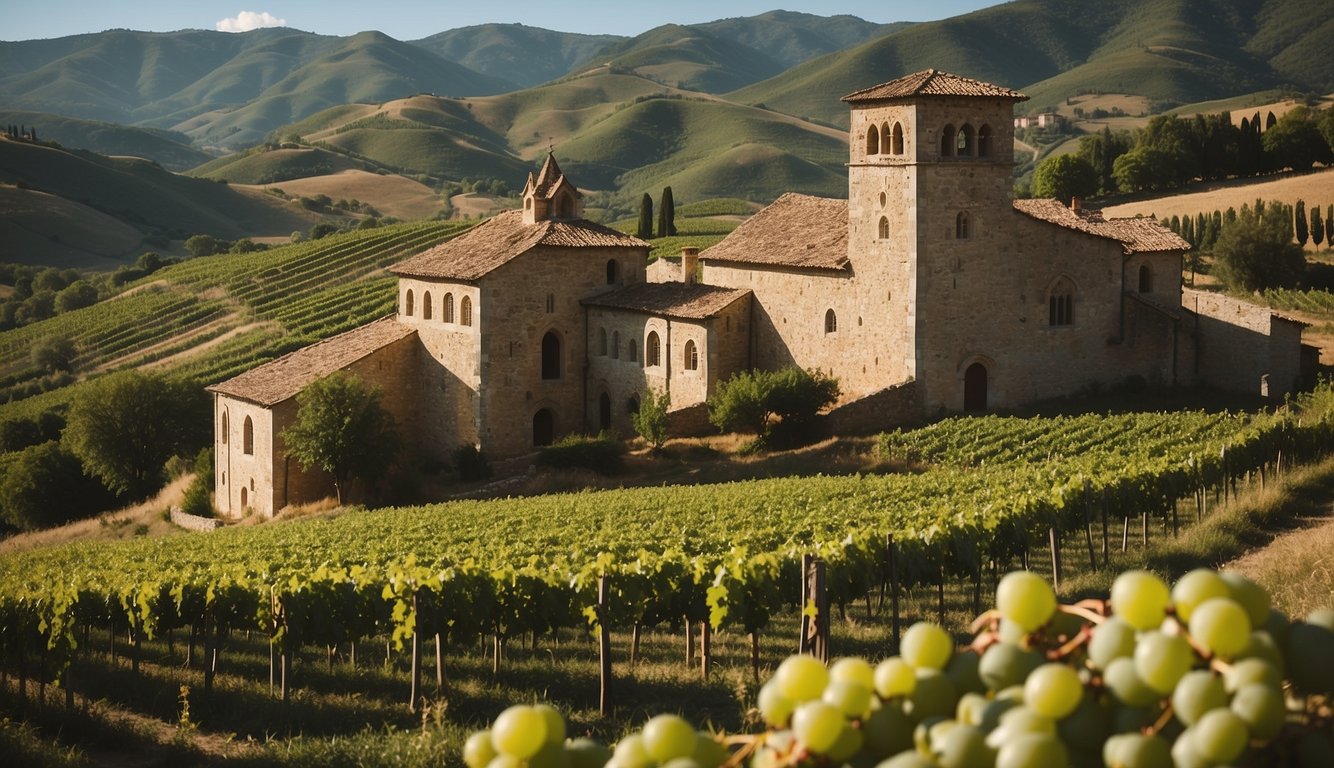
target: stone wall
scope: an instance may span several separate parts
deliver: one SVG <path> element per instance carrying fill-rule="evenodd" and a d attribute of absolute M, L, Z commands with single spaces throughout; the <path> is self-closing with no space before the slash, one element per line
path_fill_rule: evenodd
<path fill-rule="evenodd" d="M 1298 387 L 1302 375 L 1301 323 L 1281 317 L 1267 308 L 1225 295 L 1186 289 L 1182 297 L 1182 305 L 1191 312 L 1195 326 L 1196 344 L 1195 369 L 1203 382 L 1220 389 L 1263 396 L 1278 400 Z"/>
<path fill-rule="evenodd" d="M 215 465 L 216 469 L 215 504 L 220 513 L 238 517 L 250 510 L 270 517 L 274 512 L 274 480 L 273 411 L 259 405 L 224 395 L 214 394 L 214 423 L 220 426 L 215 431 Z M 251 442 L 247 452 L 244 438 L 247 418 L 250 420 Z M 227 429 L 221 428 L 225 419 Z"/>
<path fill-rule="evenodd" d="M 171 522 L 179 527 L 196 532 L 210 532 L 222 526 L 223 522 L 218 519 L 199 516 L 182 512 L 179 508 L 172 507 L 169 513 Z"/>
<path fill-rule="evenodd" d="M 825 418 L 826 429 L 835 435 L 864 435 L 873 434 L 922 420 L 922 412 L 918 388 L 915 382 L 906 382 L 859 398 L 845 402 L 830 411 Z"/>

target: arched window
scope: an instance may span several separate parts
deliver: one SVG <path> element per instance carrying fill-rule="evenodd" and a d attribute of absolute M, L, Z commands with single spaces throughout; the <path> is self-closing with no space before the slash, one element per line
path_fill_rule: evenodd
<path fill-rule="evenodd" d="M 443 305 L 442 320 L 446 323 L 454 323 L 454 298 L 452 292 L 444 294 Z"/>
<path fill-rule="evenodd" d="M 628 345 L 629 359 L 632 362 L 638 362 L 638 347 L 637 342 L 634 338 L 630 338 Z"/>
<path fill-rule="evenodd" d="M 691 371 L 698 370 L 698 353 L 697 348 L 693 340 L 688 340 L 685 345 L 684 350 L 684 368 Z"/>
<path fill-rule="evenodd" d="M 900 123 L 896 122 L 893 127 L 892 131 L 891 150 L 892 154 L 897 155 L 903 155 L 905 151 L 904 144 L 904 134 L 903 129 Z"/>
<path fill-rule="evenodd" d="M 983 125 L 978 129 L 977 138 L 977 155 L 980 157 L 987 157 L 991 155 L 992 151 L 992 137 L 989 125 Z"/>
<path fill-rule="evenodd" d="M 1055 282 L 1049 292 L 1048 298 L 1049 310 L 1049 327 L 1066 327 L 1074 324 L 1074 288 L 1068 279 L 1062 278 Z"/>
<path fill-rule="evenodd" d="M 620 347 L 619 331 L 614 331 L 612 336 L 611 357 L 614 359 L 619 359 Z"/>
<path fill-rule="evenodd" d="M 950 156 L 954 155 L 956 144 L 956 132 L 953 124 L 947 124 L 942 131 L 941 136 L 941 146 L 940 150 L 941 156 Z"/>
<path fill-rule="evenodd" d="M 627 400 L 626 406 L 627 412 L 632 415 L 638 414 L 640 410 L 640 402 L 637 396 L 633 395 Z"/>
<path fill-rule="evenodd" d="M 599 429 L 606 432 L 612 428 L 612 417 L 611 400 L 607 392 L 602 392 L 599 398 Z"/>
<path fill-rule="evenodd" d="M 1153 277 L 1151 269 L 1146 263 L 1139 267 L 1138 274 L 1138 292 L 1143 293 L 1151 293 L 1153 289 Z"/>
<path fill-rule="evenodd" d="M 432 319 L 432 301 L 430 291 L 423 292 L 422 300 L 423 304 L 422 311 L 423 309 L 422 315 L 423 319 L 428 320 Z"/>
<path fill-rule="evenodd" d="M 605 328 L 599 328 L 599 354 L 605 357 L 608 353 L 608 338 Z"/>
<path fill-rule="evenodd" d="M 880 149 L 879 128 L 875 125 L 871 125 L 868 130 L 866 138 L 866 153 L 868 156 L 878 154 Z"/>
<path fill-rule="evenodd" d="M 572 195 L 566 193 L 560 195 L 556 201 L 556 216 L 559 218 L 572 218 L 574 214 L 574 203 Z"/>
<path fill-rule="evenodd" d="M 660 365 L 661 355 L 660 342 L 659 337 L 656 331 L 651 331 L 646 338 L 646 343 L 645 362 L 646 366 L 656 366 Z"/>
<path fill-rule="evenodd" d="M 460 324 L 464 326 L 472 326 L 472 303 L 470 297 L 465 296 L 461 299 L 460 306 Z"/>
<path fill-rule="evenodd" d="M 880 139 L 881 143 L 880 148 L 881 154 L 889 154 L 891 150 L 891 133 L 888 123 L 881 125 L 880 131 L 881 133 Z"/>
<path fill-rule="evenodd" d="M 412 290 L 408 289 L 406 292 L 405 301 L 405 315 L 411 317 L 414 313 L 414 295 Z"/>
<path fill-rule="evenodd" d="M 240 490 L 240 504 L 243 510 L 247 509 L 249 505 L 248 502 L 248 491 L 246 487 L 242 486 Z"/>
<path fill-rule="evenodd" d="M 541 343 L 541 376 L 543 380 L 559 379 L 561 375 L 561 349 L 560 340 L 554 331 L 549 331 L 543 337 Z"/>
<path fill-rule="evenodd" d="M 883 240 L 889 238 L 889 221 L 887 217 L 883 216 L 879 219 L 878 232 L 878 238 Z"/>
<path fill-rule="evenodd" d="M 611 285 L 617 283 L 619 267 L 618 263 L 614 258 L 607 261 L 606 270 L 606 284 Z"/>
<path fill-rule="evenodd" d="M 968 412 L 980 412 L 987 410 L 988 394 L 988 372 L 985 366 L 980 362 L 975 362 L 968 367 L 964 374 L 964 410 Z"/>
<path fill-rule="evenodd" d="M 538 447 L 551 445 L 555 439 L 555 422 L 554 415 L 550 409 L 544 408 L 539 410 L 534 414 L 532 422 L 533 426 L 533 446 Z"/>
<path fill-rule="evenodd" d="M 956 217 L 956 239 L 969 239 L 971 226 L 970 217 L 967 212 L 959 212 Z"/>
<path fill-rule="evenodd" d="M 229 426 L 228 411 L 224 409 L 221 415 L 220 433 L 221 437 L 221 442 L 223 445 L 227 445 L 229 440 Z"/>
<path fill-rule="evenodd" d="M 554 313 L 555 309 L 555 298 L 554 293 L 548 293 L 546 299 L 546 313 Z"/>
<path fill-rule="evenodd" d="M 825 334 L 831 334 L 837 332 L 837 319 L 834 310 L 831 308 L 826 311 L 824 321 Z"/>
<path fill-rule="evenodd" d="M 254 431 L 253 422 L 250 416 L 246 416 L 243 423 L 243 453 L 247 455 L 253 455 L 254 451 Z"/>
<path fill-rule="evenodd" d="M 974 130 L 971 124 L 964 124 L 957 134 L 956 141 L 956 154 L 960 156 L 972 156 L 974 153 Z"/>

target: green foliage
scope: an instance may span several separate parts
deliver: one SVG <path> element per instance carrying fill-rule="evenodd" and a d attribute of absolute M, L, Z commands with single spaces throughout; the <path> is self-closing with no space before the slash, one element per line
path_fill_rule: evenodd
<path fill-rule="evenodd" d="M 722 430 L 742 431 L 757 434 L 763 442 L 773 435 L 787 442 L 803 438 L 819 410 L 834 403 L 839 395 L 838 381 L 818 371 L 811 372 L 791 367 L 777 371 L 753 370 L 739 373 L 722 383 L 708 402 L 710 422 Z M 777 429 L 770 424 L 771 416 L 778 416 L 781 420 Z"/>
<path fill-rule="evenodd" d="M 473 482 L 487 479 L 492 476 L 493 470 L 485 454 L 472 444 L 464 444 L 455 449 L 451 455 L 451 462 L 460 479 L 465 482 Z"/>
<path fill-rule="evenodd" d="M 31 530 L 54 526 L 93 515 L 109 507 L 112 499 L 106 489 L 86 475 L 78 458 L 67 451 L 57 441 L 48 441 L 6 456 L 0 468 L 0 519 L 21 530 Z"/>
<path fill-rule="evenodd" d="M 46 337 L 33 346 L 31 353 L 32 364 L 49 373 L 66 372 L 72 372 L 76 351 L 73 343 L 68 338 L 58 337 Z"/>
<path fill-rule="evenodd" d="M 1309 223 L 1310 237 L 1311 241 L 1315 246 L 1319 246 L 1324 240 L 1326 234 L 1324 226 L 1323 215 L 1319 205 L 1314 205 L 1309 212 Z"/>
<path fill-rule="evenodd" d="M 116 493 L 134 499 L 144 498 L 161 486 L 164 463 L 173 455 L 193 450 L 206 443 L 210 423 L 208 398 L 200 386 L 156 374 L 132 371 L 98 378 L 81 387 L 71 405 L 63 438 L 64 446 L 81 460 L 86 471 Z"/>
<path fill-rule="evenodd" d="M 542 467 L 559 470 L 582 469 L 605 475 L 618 474 L 623 468 L 623 459 L 624 447 L 620 441 L 604 433 L 596 436 L 578 435 L 568 435 L 552 444 L 541 449 L 537 457 L 537 464 Z"/>
<path fill-rule="evenodd" d="M 68 285 L 56 295 L 56 310 L 60 313 L 68 312 L 95 304 L 99 298 L 97 288 L 87 281 L 80 279 Z"/>
<path fill-rule="evenodd" d="M 1245 207 L 1236 221 L 1223 227 L 1214 249 L 1218 275 L 1231 289 L 1249 292 L 1277 288 L 1292 288 L 1301 281 L 1305 268 L 1305 259 L 1302 249 L 1292 241 L 1292 216 L 1290 207 L 1271 202 L 1261 217 Z"/>
<path fill-rule="evenodd" d="M 1047 158 L 1038 165 L 1034 174 L 1032 191 L 1034 196 L 1040 198 L 1055 198 L 1067 203 L 1074 197 L 1085 198 L 1096 194 L 1099 189 L 1099 179 L 1096 169 L 1079 155 L 1067 154 Z"/>
<path fill-rule="evenodd" d="M 663 191 L 660 199 L 659 214 L 657 232 L 658 237 L 669 237 L 676 234 L 675 211 L 672 188 L 668 185 Z"/>
<path fill-rule="evenodd" d="M 1168 153 L 1162 150 L 1145 146 L 1138 146 L 1117 158 L 1114 164 L 1113 175 L 1120 191 L 1129 192 L 1163 189 L 1174 185 L 1174 177 L 1171 171 L 1174 164 Z"/>
<path fill-rule="evenodd" d="M 200 449 L 193 463 L 194 477 L 185 492 L 181 505 L 181 512 L 202 517 L 212 517 L 214 513 L 212 494 L 215 469 L 214 464 L 214 453 L 211 446 Z"/>
<path fill-rule="evenodd" d="M 651 195 L 644 193 L 641 199 L 638 222 L 636 233 L 637 237 L 644 240 L 650 240 L 653 236 L 653 201 Z"/>
<path fill-rule="evenodd" d="M 51 440 L 58 440 L 65 425 L 64 419 L 55 413 L 47 411 L 35 416 L 12 418 L 0 421 L 0 454 L 16 451 Z"/>
<path fill-rule="evenodd" d="M 1309 170 L 1315 163 L 1329 163 L 1334 157 L 1331 146 L 1323 137 L 1311 110 L 1304 106 L 1297 106 L 1276 121 L 1274 125 L 1263 132 L 1262 139 L 1264 149 L 1272 157 L 1274 168 L 1290 168 L 1297 171 Z"/>
<path fill-rule="evenodd" d="M 1305 246 L 1310 236 L 1308 229 L 1308 224 L 1307 213 L 1304 201 L 1299 199 L 1295 204 L 1293 225 L 1294 227 L 1294 238 L 1299 246 Z"/>
<path fill-rule="evenodd" d="M 343 504 L 349 481 L 355 478 L 374 481 L 391 465 L 398 446 L 398 438 L 393 419 L 381 406 L 379 388 L 365 386 L 355 375 L 340 371 L 307 385 L 297 397 L 298 410 L 295 422 L 280 434 L 290 453 L 306 470 L 317 468 L 332 475 L 339 504 Z"/>
<path fill-rule="evenodd" d="M 210 256 L 225 250 L 221 245 L 217 239 L 210 235 L 204 234 L 198 234 L 188 238 L 185 242 L 185 246 L 190 255 L 196 257 Z"/>
<path fill-rule="evenodd" d="M 641 395 L 639 410 L 632 415 L 632 423 L 636 432 L 649 446 L 653 453 L 659 453 L 666 442 L 669 424 L 668 411 L 671 401 L 670 394 L 664 390 L 656 393 L 649 389 Z"/>

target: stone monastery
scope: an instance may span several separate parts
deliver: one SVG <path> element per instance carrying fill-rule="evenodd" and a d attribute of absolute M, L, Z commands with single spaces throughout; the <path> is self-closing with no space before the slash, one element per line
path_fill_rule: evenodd
<path fill-rule="evenodd" d="M 701 428 L 705 399 L 735 372 L 797 365 L 837 376 L 844 396 L 832 415 L 834 430 L 866 431 L 924 415 L 1001 409 L 1134 380 L 1157 385 L 1201 383 L 1278 398 L 1295 387 L 1301 367 L 1301 323 L 1231 298 L 1183 289 L 1181 274 L 1186 242 L 1150 219 L 1113 219 L 1054 200 L 1012 200 L 1013 106 L 1028 97 L 1009 89 L 929 69 L 845 96 L 851 110 L 847 201 L 787 193 L 702 254 L 685 248 L 679 270 L 648 269 L 648 243 L 581 218 L 581 194 L 550 155 L 523 188 L 522 205 L 390 268 L 399 279 L 398 314 L 304 348 L 215 386 L 216 506 L 225 513 L 274 513 L 286 505 L 330 494 L 329 479 L 303 471 L 287 455 L 279 433 L 296 418 L 296 395 L 311 382 L 343 369 L 379 386 L 410 456 L 441 463 L 463 443 L 496 457 L 518 456 L 568 433 L 610 429 L 633 435 L 630 420 L 645 390 L 668 391 L 675 425 L 680 432 Z"/>

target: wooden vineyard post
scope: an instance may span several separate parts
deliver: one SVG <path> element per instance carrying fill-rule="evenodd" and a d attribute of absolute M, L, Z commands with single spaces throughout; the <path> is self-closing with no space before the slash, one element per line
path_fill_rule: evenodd
<path fill-rule="evenodd" d="M 827 662 L 829 657 L 829 602 L 826 584 L 826 570 L 823 560 L 809 555 L 803 555 L 802 622 L 802 632 L 799 644 L 799 652 L 808 653 Z M 807 606 L 814 604 L 814 616 L 808 615 Z"/>
<path fill-rule="evenodd" d="M 1049 539 L 1051 550 L 1051 555 L 1053 582 L 1053 589 L 1060 590 L 1061 570 L 1060 538 L 1058 534 L 1057 530 L 1054 526 L 1049 528 Z"/>
<path fill-rule="evenodd" d="M 707 681 L 709 679 L 711 663 L 711 621 L 705 620 L 700 623 L 700 650 L 701 672 L 702 678 Z"/>
<path fill-rule="evenodd" d="M 685 662 L 687 667 L 693 666 L 694 662 L 694 645 L 691 621 L 689 617 L 683 617 L 684 624 L 685 646 Z"/>
<path fill-rule="evenodd" d="M 607 576 L 601 575 L 598 580 L 598 599 L 597 612 L 599 628 L 599 649 L 600 681 L 599 712 L 602 717 L 609 717 L 612 706 L 611 694 L 612 677 L 610 631 L 608 623 L 609 617 Z"/>
<path fill-rule="evenodd" d="M 799 606 L 800 616 L 798 653 L 805 654 L 810 652 L 809 638 L 812 621 L 806 610 L 809 595 L 808 582 L 812 559 L 811 555 L 803 553 L 801 561 L 801 588 Z"/>
<path fill-rule="evenodd" d="M 938 620 L 939 625 L 944 626 L 946 622 L 945 619 L 946 608 L 944 587 L 945 583 L 945 567 L 943 562 L 938 567 L 937 574 Z"/>
<path fill-rule="evenodd" d="M 887 539 L 889 575 L 890 581 L 892 625 L 892 634 L 896 652 L 900 639 L 900 626 L 899 583 L 896 546 L 894 540 L 893 534 L 888 534 Z"/>
<path fill-rule="evenodd" d="M 445 685 L 445 672 L 441 633 L 436 632 L 434 637 L 436 684 L 436 694 L 437 698 L 443 697 Z"/>
<path fill-rule="evenodd" d="M 632 627 L 632 632 L 630 654 L 630 664 L 632 668 L 637 665 L 640 646 L 641 632 L 641 622 L 635 621 Z"/>
<path fill-rule="evenodd" d="M 212 694 L 215 666 L 215 650 L 211 632 L 213 622 L 212 611 L 205 607 L 203 622 L 203 639 L 204 690 L 205 698 Z"/>
<path fill-rule="evenodd" d="M 409 713 L 415 713 L 420 690 L 421 666 L 421 634 L 420 630 L 421 616 L 419 612 L 419 603 L 417 595 L 414 591 L 412 598 L 412 605 L 413 615 L 416 622 L 412 636 L 411 655 Z"/>
<path fill-rule="evenodd" d="M 1101 492 L 1100 497 L 1102 536 L 1102 556 L 1104 569 L 1110 569 L 1109 556 L 1109 538 L 1107 508 L 1106 492 L 1105 487 Z"/>
<path fill-rule="evenodd" d="M 1084 490 L 1086 519 L 1085 530 L 1087 547 L 1090 560 L 1090 569 L 1095 572 L 1098 570 L 1098 563 L 1094 547 L 1091 529 L 1093 523 L 1093 519 L 1091 491 L 1091 485 L 1089 481 L 1085 479 L 1084 486 Z"/>
<path fill-rule="evenodd" d="M 751 648 L 751 661 L 753 680 L 757 685 L 760 681 L 759 670 L 759 632 L 756 630 L 749 633 Z"/>

